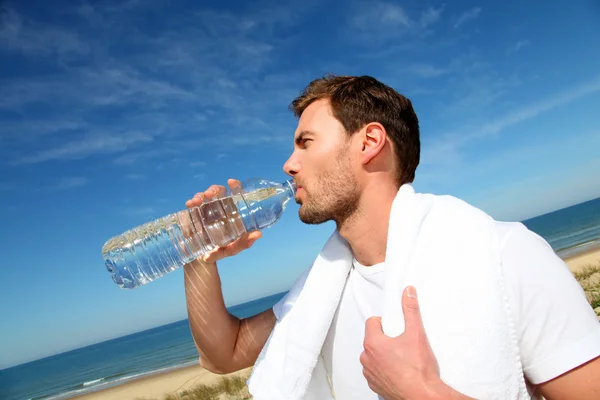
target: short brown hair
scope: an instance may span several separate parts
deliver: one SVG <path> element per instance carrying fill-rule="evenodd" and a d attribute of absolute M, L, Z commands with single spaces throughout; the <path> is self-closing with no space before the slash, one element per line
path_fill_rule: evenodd
<path fill-rule="evenodd" d="M 313 80 L 290 105 L 290 108 L 298 118 L 308 106 L 315 101 L 328 98 L 332 108 L 334 117 L 339 120 L 348 134 L 353 134 L 370 122 L 377 122 L 382 124 L 386 130 L 394 146 L 397 157 L 397 173 L 396 177 L 399 185 L 413 182 L 420 157 L 420 136 L 418 119 L 412 105 L 411 101 L 390 87 L 369 76 L 344 76 L 326 75 L 325 77 Z"/>

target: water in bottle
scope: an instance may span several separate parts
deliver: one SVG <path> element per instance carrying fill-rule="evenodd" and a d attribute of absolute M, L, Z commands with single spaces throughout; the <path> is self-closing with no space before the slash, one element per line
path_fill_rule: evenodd
<path fill-rule="evenodd" d="M 276 182 L 254 178 L 243 183 L 241 189 L 229 190 L 225 197 L 213 199 L 198 206 L 171 214 L 129 230 L 108 240 L 102 248 L 102 256 L 114 282 L 122 288 L 134 288 L 152 281 L 190 262 L 217 247 L 223 247 L 233 242 L 245 233 L 268 228 L 278 221 L 290 200 L 295 197 L 296 185 L 292 180 Z"/>

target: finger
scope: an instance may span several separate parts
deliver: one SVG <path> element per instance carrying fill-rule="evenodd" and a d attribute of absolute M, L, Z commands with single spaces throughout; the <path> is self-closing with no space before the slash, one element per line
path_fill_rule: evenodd
<path fill-rule="evenodd" d="M 244 250 L 248 249 L 253 246 L 253 245 L 258 238 L 260 238 L 261 234 L 260 232 L 252 232 L 252 234 L 246 234 L 236 241 L 229 245 L 225 247 L 224 251 L 226 256 L 232 256 L 237 254 Z"/>
<path fill-rule="evenodd" d="M 412 332 L 420 333 L 424 331 L 423 323 L 419 305 L 418 302 L 416 290 L 413 286 L 409 286 L 403 291 L 402 302 L 402 306 L 405 323 L 405 332 L 409 333 Z"/>
<path fill-rule="evenodd" d="M 227 183 L 231 190 L 232 194 L 238 194 L 242 192 L 242 185 L 240 181 L 235 179 L 228 179 Z"/>
<path fill-rule="evenodd" d="M 225 192 L 225 190 L 224 186 L 220 185 L 212 185 L 204 192 L 205 198 L 205 199 L 209 200 L 214 198 L 218 198 L 222 196 Z"/>
<path fill-rule="evenodd" d="M 368 336 L 369 338 L 374 337 L 383 334 L 382 328 L 381 317 L 377 316 L 374 316 L 367 319 L 365 325 L 365 340 Z"/>
<path fill-rule="evenodd" d="M 253 231 L 249 233 L 247 239 L 250 240 L 255 241 L 263 236 L 261 231 Z"/>
<path fill-rule="evenodd" d="M 186 206 L 191 207 L 189 208 L 201 205 L 204 200 L 204 194 L 199 192 L 191 199 L 186 202 Z"/>

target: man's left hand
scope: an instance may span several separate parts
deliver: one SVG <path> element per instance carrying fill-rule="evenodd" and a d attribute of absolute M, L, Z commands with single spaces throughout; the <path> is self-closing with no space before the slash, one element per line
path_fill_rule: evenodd
<path fill-rule="evenodd" d="M 364 350 L 360 357 L 360 361 L 363 367 L 363 373 L 371 389 L 386 400 L 438 399 L 445 398 L 468 398 L 454 391 L 441 380 L 439 372 L 439 366 L 428 341 L 422 321 L 415 288 L 407 286 L 402 297 L 402 306 L 405 323 L 405 331 L 397 337 L 391 338 L 382 332 L 381 317 L 371 317 L 366 321 L 364 345 Z"/>

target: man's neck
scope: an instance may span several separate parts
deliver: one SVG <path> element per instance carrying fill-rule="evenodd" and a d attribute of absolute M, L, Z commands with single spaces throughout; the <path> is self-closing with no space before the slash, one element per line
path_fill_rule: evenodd
<path fill-rule="evenodd" d="M 338 230 L 340 234 L 349 244 L 357 261 L 365 266 L 371 266 L 385 261 L 389 221 L 391 207 L 398 190 L 394 185 L 380 183 L 378 184 L 372 184 L 363 191 L 358 210 L 354 214 L 338 225 Z"/>

